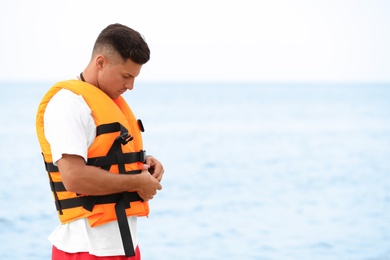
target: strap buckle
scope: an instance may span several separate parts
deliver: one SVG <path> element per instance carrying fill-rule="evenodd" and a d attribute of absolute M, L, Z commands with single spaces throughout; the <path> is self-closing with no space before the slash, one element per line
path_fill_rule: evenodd
<path fill-rule="evenodd" d="M 122 134 L 117 137 L 116 136 L 116 141 L 120 142 L 121 144 L 125 145 L 129 142 L 133 140 L 134 137 L 130 134 L 129 134 L 126 132 Z"/>
<path fill-rule="evenodd" d="M 139 155 L 140 153 L 140 162 L 145 163 L 146 161 L 146 150 L 140 150 Z"/>

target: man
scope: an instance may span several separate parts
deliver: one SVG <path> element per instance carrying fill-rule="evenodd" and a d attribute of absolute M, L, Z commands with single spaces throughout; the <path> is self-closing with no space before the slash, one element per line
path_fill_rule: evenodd
<path fill-rule="evenodd" d="M 162 164 L 152 156 L 146 156 L 142 146 L 141 132 L 143 128 L 141 120 L 137 120 L 121 95 L 128 90 L 132 90 L 135 78 L 139 75 L 142 65 L 149 60 L 150 52 L 147 44 L 139 33 L 128 27 L 120 24 L 111 24 L 99 34 L 94 46 L 91 60 L 78 79 L 60 82 L 54 85 L 46 94 L 39 105 L 36 123 L 37 133 L 53 193 L 58 214 L 62 224 L 53 231 L 49 238 L 53 245 L 52 259 L 141 259 L 136 236 L 137 216 L 147 216 L 149 212 L 148 202 L 162 187 L 160 183 L 164 172 Z"/>

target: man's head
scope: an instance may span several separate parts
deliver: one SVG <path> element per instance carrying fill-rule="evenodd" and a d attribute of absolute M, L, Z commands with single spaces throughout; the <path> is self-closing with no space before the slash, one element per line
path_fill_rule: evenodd
<path fill-rule="evenodd" d="M 127 61 L 129 59 L 138 64 L 142 65 L 146 63 L 150 58 L 150 51 L 148 46 L 144 39 L 140 33 L 126 26 L 116 23 L 118 24 L 112 24 L 103 29 L 99 35 L 95 43 L 93 50 L 93 57 L 100 54 L 104 54 L 109 57 L 116 58 L 121 57 L 123 62 Z"/>
<path fill-rule="evenodd" d="M 117 98 L 127 90 L 133 88 L 134 80 L 140 72 L 142 65 L 146 63 L 150 58 L 150 51 L 148 46 L 141 34 L 134 30 L 126 26 L 119 24 L 111 24 L 104 29 L 99 35 L 94 46 L 90 63 L 85 71 L 85 77 L 87 81 L 100 89 L 113 99 Z"/>

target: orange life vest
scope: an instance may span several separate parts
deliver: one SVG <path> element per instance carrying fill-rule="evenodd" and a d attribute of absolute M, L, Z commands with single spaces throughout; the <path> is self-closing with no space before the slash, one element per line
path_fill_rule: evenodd
<path fill-rule="evenodd" d="M 82 218 L 87 218 L 91 228 L 118 219 L 121 227 L 121 219 L 127 223 L 127 216 L 147 216 L 149 212 L 148 203 L 143 201 L 136 192 L 132 191 L 101 196 L 90 196 L 78 194 L 66 190 L 63 184 L 62 179 L 57 167 L 53 164 L 50 146 L 44 135 L 44 113 L 48 103 L 57 92 L 62 89 L 67 89 L 82 96 L 92 111 L 92 115 L 96 126 L 96 138 L 88 150 L 88 159 L 87 164 L 102 168 L 111 172 L 121 174 L 140 174 L 145 158 L 145 153 L 143 149 L 141 133 L 143 129 L 142 123 L 136 119 L 123 97 L 113 100 L 95 86 L 76 80 L 70 80 L 56 83 L 44 96 L 39 106 L 36 121 L 36 129 L 39 142 L 41 147 L 46 169 L 49 174 L 50 183 L 59 217 L 62 223 L 67 223 Z"/>

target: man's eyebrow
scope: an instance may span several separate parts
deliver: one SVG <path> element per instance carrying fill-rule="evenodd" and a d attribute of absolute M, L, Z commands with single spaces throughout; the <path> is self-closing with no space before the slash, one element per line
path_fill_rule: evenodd
<path fill-rule="evenodd" d="M 131 73 L 125 72 L 123 75 L 130 77 L 134 77 Z"/>

